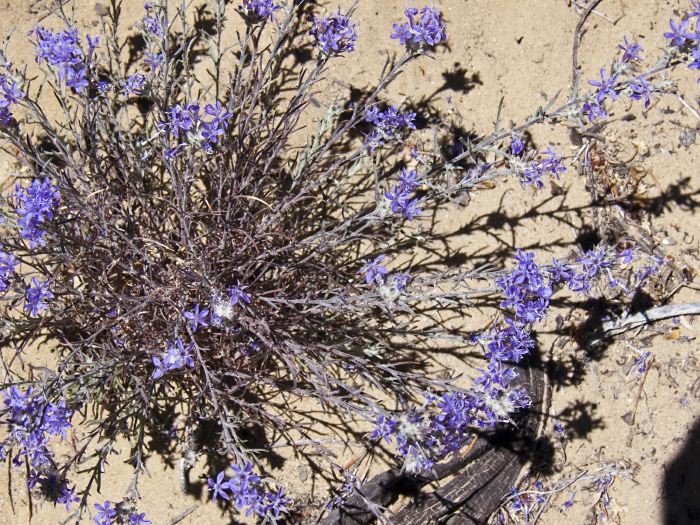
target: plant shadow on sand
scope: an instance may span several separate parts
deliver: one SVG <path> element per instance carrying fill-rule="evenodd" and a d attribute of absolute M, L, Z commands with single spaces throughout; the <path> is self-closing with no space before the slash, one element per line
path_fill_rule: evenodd
<path fill-rule="evenodd" d="M 665 467 L 663 494 L 663 525 L 695 525 L 700 523 L 700 421 L 698 418 L 686 438 L 684 447 L 671 463 Z"/>

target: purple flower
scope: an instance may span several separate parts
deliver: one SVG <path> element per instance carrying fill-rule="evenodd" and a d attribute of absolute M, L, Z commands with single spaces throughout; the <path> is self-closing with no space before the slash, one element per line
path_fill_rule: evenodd
<path fill-rule="evenodd" d="M 541 161 L 541 166 L 544 171 L 558 178 L 560 174 L 564 173 L 568 170 L 563 164 L 563 160 L 561 156 L 553 150 L 551 146 L 548 146 L 546 150 L 541 154 L 546 156 Z"/>
<path fill-rule="evenodd" d="M 48 220 L 53 219 L 53 212 L 59 201 L 60 195 L 56 187 L 48 178 L 40 181 L 35 178 L 29 187 L 24 188 L 16 184 L 14 197 L 16 205 L 15 210 L 19 217 L 17 224 L 21 227 L 21 237 L 30 242 L 30 248 L 45 245 L 45 231 L 39 227 Z"/>
<path fill-rule="evenodd" d="M 402 214 L 406 217 L 408 221 L 412 221 L 416 216 L 422 215 L 422 209 L 418 207 L 420 204 L 420 199 L 413 199 L 408 201 L 402 206 L 401 210 Z"/>
<path fill-rule="evenodd" d="M 577 293 L 584 294 L 588 293 L 592 286 L 590 279 L 586 274 L 580 273 L 576 273 L 569 279 L 569 289 Z"/>
<path fill-rule="evenodd" d="M 65 479 L 63 483 L 59 490 L 58 496 L 56 499 L 56 503 L 63 504 L 66 506 L 66 510 L 69 511 L 72 509 L 72 504 L 80 501 L 80 498 L 77 497 L 75 493 L 75 486 L 69 488 Z"/>
<path fill-rule="evenodd" d="M 372 261 L 365 264 L 358 272 L 360 274 L 364 274 L 366 283 L 371 284 L 375 282 L 383 284 L 384 280 L 384 276 L 388 274 L 388 270 L 380 264 L 385 259 L 385 255 L 380 255 Z"/>
<path fill-rule="evenodd" d="M 423 212 L 419 207 L 420 199 L 411 199 L 411 194 L 420 184 L 415 170 L 407 170 L 402 168 L 399 180 L 399 184 L 385 194 L 386 199 L 388 200 L 394 213 L 402 213 L 410 222 L 416 216 Z"/>
<path fill-rule="evenodd" d="M 174 342 L 168 346 L 167 351 L 159 358 L 154 356 L 152 359 L 155 369 L 152 375 L 152 379 L 156 380 L 162 377 L 167 373 L 171 371 L 181 369 L 185 367 L 194 368 L 195 363 L 191 353 L 194 344 L 190 344 L 186 347 L 180 338 L 176 338 Z"/>
<path fill-rule="evenodd" d="M 510 149 L 510 153 L 515 156 L 520 156 L 523 152 L 525 148 L 524 142 L 523 142 L 522 138 L 514 133 L 512 133 L 511 138 Z"/>
<path fill-rule="evenodd" d="M 485 354 L 488 359 L 493 360 L 518 362 L 534 348 L 535 343 L 531 336 L 529 331 L 521 324 L 507 318 L 504 325 L 493 330 L 490 335 L 486 336 L 486 350 Z"/>
<path fill-rule="evenodd" d="M 407 197 L 404 193 L 400 191 L 400 187 L 396 187 L 385 194 L 386 199 L 388 200 L 391 206 L 392 211 L 397 212 L 401 209 Z"/>
<path fill-rule="evenodd" d="M 390 39 L 397 39 L 401 45 L 406 46 L 409 51 L 415 52 L 434 47 L 439 44 L 446 41 L 446 27 L 442 20 L 440 12 L 436 9 L 431 7 L 425 6 L 420 11 L 420 17 L 418 9 L 410 8 L 404 11 L 408 21 L 400 24 L 394 23 Z"/>
<path fill-rule="evenodd" d="M 212 494 L 212 500 L 224 499 L 228 501 L 230 498 L 227 492 L 230 488 L 229 481 L 225 477 L 225 473 L 222 471 L 218 473 L 218 474 L 215 480 L 209 477 L 207 483 Z"/>
<path fill-rule="evenodd" d="M 517 372 L 512 368 L 503 366 L 501 362 L 496 360 L 489 363 L 486 369 L 478 369 L 482 374 L 476 378 L 475 382 L 480 385 L 484 392 L 493 397 L 498 394 L 505 391 L 510 384 L 517 376 Z"/>
<path fill-rule="evenodd" d="M 623 51 L 622 62 L 627 63 L 636 61 L 638 62 L 644 59 L 638 54 L 644 49 L 641 45 L 637 43 L 630 43 L 625 35 L 623 44 L 618 45 L 618 48 Z"/>
<path fill-rule="evenodd" d="M 129 516 L 129 520 L 128 525 L 152 525 L 152 522 L 145 517 L 145 513 L 134 513 Z"/>
<path fill-rule="evenodd" d="M 619 76 L 617 74 L 607 77 L 607 73 L 605 68 L 600 69 L 601 81 L 593 80 L 589 80 L 588 83 L 593 86 L 598 88 L 596 97 L 599 104 L 603 104 L 608 95 L 612 100 L 617 100 L 617 93 L 614 88 Z"/>
<path fill-rule="evenodd" d="M 20 100 L 24 98 L 24 93 L 18 86 L 15 80 L 11 79 L 6 75 L 0 76 L 1 82 L 1 89 L 2 91 L 0 101 L 0 106 L 7 107 L 13 104 L 17 104 Z"/>
<path fill-rule="evenodd" d="M 171 132 L 176 139 L 179 139 L 182 132 L 187 132 L 195 126 L 199 119 L 199 106 L 195 104 L 191 104 L 184 106 L 178 104 L 171 107 L 169 111 L 169 118 L 167 122 L 161 122 L 159 126 L 161 129 L 165 129 Z"/>
<path fill-rule="evenodd" d="M 159 38 L 164 38 L 164 22 L 162 18 L 154 13 L 153 7 L 150 3 L 146 3 L 144 6 L 146 14 L 142 21 L 143 29 L 147 35 L 152 35 Z"/>
<path fill-rule="evenodd" d="M 392 437 L 396 432 L 398 427 L 398 421 L 392 417 L 388 417 L 384 415 L 379 415 L 375 423 L 375 427 L 370 436 L 371 441 L 380 439 L 385 441 L 387 443 L 391 443 Z"/>
<path fill-rule="evenodd" d="M 141 95 L 146 80 L 143 74 L 137 73 L 132 75 L 131 75 L 123 82 L 122 89 L 122 94 L 127 97 L 134 95 Z"/>
<path fill-rule="evenodd" d="M 0 249 L 0 292 L 4 292 L 8 289 L 9 285 L 8 281 L 11 275 L 15 273 L 15 268 L 19 263 L 14 254 L 5 252 Z"/>
<path fill-rule="evenodd" d="M 575 500 L 574 501 L 575 496 L 575 492 L 574 492 L 569 499 L 568 499 L 562 504 L 563 510 L 567 510 L 574 506 Z"/>
<path fill-rule="evenodd" d="M 645 109 L 649 108 L 651 95 L 654 94 L 655 90 L 653 86 L 649 84 L 643 76 L 640 76 L 637 81 L 630 83 L 629 87 L 632 93 L 628 96 L 632 100 L 643 100 Z"/>
<path fill-rule="evenodd" d="M 552 294 L 551 286 L 545 276 L 544 269 L 535 264 L 533 252 L 518 251 L 515 258 L 518 263 L 518 267 L 506 275 L 498 279 L 496 283 L 504 296 L 501 307 L 513 310 L 517 321 L 523 324 L 535 323 L 544 317 L 549 306 L 549 300 Z"/>
<path fill-rule="evenodd" d="M 700 0 L 691 0 L 691 4 L 693 11 L 691 11 L 688 15 L 688 19 L 696 18 L 700 18 Z"/>
<path fill-rule="evenodd" d="M 633 262 L 636 256 L 634 248 L 627 248 L 620 252 L 617 256 L 623 264 L 629 264 Z"/>
<path fill-rule="evenodd" d="M 97 512 L 94 517 L 94 521 L 96 525 L 112 525 L 112 519 L 117 516 L 117 511 L 112 507 L 110 501 L 105 501 L 104 505 L 96 504 L 94 505 Z"/>
<path fill-rule="evenodd" d="M 582 112 L 586 115 L 591 123 L 595 121 L 598 118 L 607 118 L 607 114 L 603 106 L 598 103 L 594 101 L 592 102 L 588 101 L 583 104 L 582 108 Z"/>
<path fill-rule="evenodd" d="M 99 46 L 100 42 L 100 36 L 98 35 L 94 37 L 92 37 L 88 34 L 86 34 L 86 39 L 88 46 L 88 53 L 89 55 L 93 53 L 95 49 Z"/>
<path fill-rule="evenodd" d="M 640 356 L 636 358 L 629 372 L 636 370 L 639 374 L 643 374 L 646 372 L 653 357 L 652 352 L 644 351 Z"/>
<path fill-rule="evenodd" d="M 321 49 L 322 53 L 328 56 L 339 55 L 346 52 L 350 52 L 354 51 L 357 38 L 355 26 L 347 16 L 339 12 L 324 18 L 314 16 L 313 21 L 313 26 L 310 33 L 314 38 L 318 47 Z"/>
<path fill-rule="evenodd" d="M 548 174 L 559 179 L 559 175 L 567 171 L 566 167 L 563 164 L 563 160 L 550 146 L 541 154 L 545 156 L 538 160 L 533 160 L 529 162 L 522 168 L 521 177 L 521 182 L 525 185 L 534 185 L 538 188 L 542 188 L 544 184 L 542 180 L 544 176 Z"/>
<path fill-rule="evenodd" d="M 545 185 L 542 179 L 544 175 L 540 165 L 536 162 L 531 162 L 523 168 L 521 177 L 521 181 L 523 185 L 534 185 L 538 188 L 541 188 Z"/>
<path fill-rule="evenodd" d="M 164 63 L 165 57 L 163 53 L 155 53 L 146 51 L 144 55 L 144 64 L 150 68 L 150 72 L 153 73 L 157 71 L 162 65 Z"/>
<path fill-rule="evenodd" d="M 7 74 L 2 74 L 0 77 L 0 121 L 4 126 L 9 126 L 13 118 L 11 111 L 11 106 L 16 104 L 25 97 L 25 93 L 18 87 L 16 80 Z"/>
<path fill-rule="evenodd" d="M 54 298 L 54 294 L 48 289 L 50 285 L 50 281 L 39 281 L 36 277 L 32 277 L 32 285 L 26 288 L 26 303 L 24 309 L 32 316 L 38 316 L 40 312 L 48 310 L 48 304 L 45 302 Z"/>
<path fill-rule="evenodd" d="M 253 473 L 253 467 L 251 463 L 247 463 L 244 467 L 234 464 L 232 466 L 234 473 L 228 482 L 231 495 L 236 506 L 240 510 L 248 506 L 248 514 L 252 513 L 261 498 L 258 488 L 260 481 L 260 477 Z"/>
<path fill-rule="evenodd" d="M 420 182 L 418 179 L 417 171 L 413 170 L 408 170 L 402 167 L 401 172 L 399 178 L 400 186 L 405 189 L 409 191 L 413 191 L 420 186 Z"/>
<path fill-rule="evenodd" d="M 567 264 L 558 260 L 559 259 L 553 259 L 551 265 L 548 269 L 552 283 L 568 282 L 574 274 L 574 270 Z"/>
<path fill-rule="evenodd" d="M 240 284 L 230 288 L 228 292 L 231 304 L 234 305 L 239 304 L 239 302 L 251 303 L 251 297 L 244 291 L 246 287 L 241 287 Z"/>
<path fill-rule="evenodd" d="M 205 115 L 208 115 L 212 119 L 208 122 L 201 121 L 201 137 L 210 145 L 216 144 L 219 136 L 224 135 L 226 129 L 228 128 L 229 122 L 233 115 L 219 104 L 218 100 L 214 105 L 208 104 L 205 107 Z"/>
<path fill-rule="evenodd" d="M 689 37 L 687 32 L 689 28 L 689 22 L 687 19 L 681 21 L 680 25 L 676 24 L 676 23 L 672 18 L 669 23 L 671 31 L 664 33 L 664 37 L 671 40 L 670 44 L 674 47 L 679 47 L 683 45 Z"/>
<path fill-rule="evenodd" d="M 291 502 L 290 498 L 285 496 L 282 489 L 278 489 L 278 492 L 266 492 L 262 501 L 258 506 L 257 514 L 261 517 L 270 516 L 275 520 L 279 518 L 282 513 L 288 513 L 288 506 Z"/>
<path fill-rule="evenodd" d="M 373 124 L 373 130 L 365 137 L 365 145 L 371 152 L 391 141 L 398 141 L 402 140 L 407 131 L 416 129 L 414 122 L 416 115 L 415 113 L 400 113 L 396 107 L 391 106 L 385 111 L 381 111 L 376 107 L 368 108 L 366 114 L 366 121 Z"/>
<path fill-rule="evenodd" d="M 242 7 L 249 20 L 255 23 L 260 22 L 267 19 L 272 20 L 274 19 L 274 12 L 280 9 L 280 5 L 273 3 L 273 0 L 243 0 L 243 4 Z"/>
<path fill-rule="evenodd" d="M 226 128 L 228 127 L 228 121 L 234 116 L 216 100 L 215 105 L 209 104 L 206 105 L 204 110 L 205 114 L 211 117 L 211 124 L 212 124 Z"/>
<path fill-rule="evenodd" d="M 43 424 L 43 430 L 51 435 L 60 436 L 65 439 L 67 434 L 67 430 L 71 428 L 70 420 L 74 412 L 68 408 L 65 399 L 61 399 L 56 403 L 47 403 L 45 410 Z"/>
<path fill-rule="evenodd" d="M 59 80 L 67 82 L 65 86 L 74 88 L 80 94 L 88 84 L 86 76 L 85 56 L 79 42 L 77 29 L 68 28 L 61 32 L 54 33 L 42 27 L 37 27 L 29 33 L 35 37 L 36 59 L 38 63 L 47 62 L 51 68 L 56 68 Z"/>
<path fill-rule="evenodd" d="M 700 46 L 697 46 L 691 50 L 691 55 L 693 59 L 688 65 L 689 70 L 690 69 L 700 69 Z"/>
<path fill-rule="evenodd" d="M 409 283 L 412 279 L 411 275 L 407 274 L 392 274 L 392 281 L 396 289 L 401 292 L 405 290 Z"/>
<path fill-rule="evenodd" d="M 404 46 L 413 41 L 414 34 L 409 23 L 405 22 L 401 24 L 393 23 L 393 32 L 390 37 L 392 39 L 398 39 L 400 44 Z"/>
<path fill-rule="evenodd" d="M 602 271 L 611 267 L 613 261 L 609 261 L 608 254 L 603 246 L 597 249 L 586 251 L 582 256 L 577 259 L 577 262 L 581 263 L 584 272 L 589 278 L 593 278 L 599 275 Z"/>
<path fill-rule="evenodd" d="M 163 359 L 156 357 L 152 357 L 152 362 L 155 368 L 152 374 L 151 379 L 155 380 L 159 379 L 165 375 L 169 370 L 167 365 Z"/>
<path fill-rule="evenodd" d="M 218 473 L 215 479 L 209 478 L 208 483 L 209 489 L 212 493 L 212 500 L 221 500 L 232 501 L 239 510 L 245 510 L 247 517 L 254 513 L 261 517 L 266 517 L 275 519 L 279 518 L 280 514 L 288 512 L 289 498 L 285 497 L 282 490 L 272 491 L 266 490 L 259 475 L 254 474 L 252 463 L 247 463 L 242 467 L 235 464 L 231 465 L 233 472 L 232 477 L 227 480 L 223 471 Z"/>
<path fill-rule="evenodd" d="M 200 310 L 199 304 L 195 304 L 193 311 L 188 311 L 183 313 L 183 316 L 191 322 L 191 328 L 193 332 L 196 332 L 199 325 L 205 327 L 210 326 L 206 320 L 209 313 L 209 309 Z"/>
<path fill-rule="evenodd" d="M 204 114 L 200 116 L 200 108 L 199 104 L 175 105 L 170 108 L 167 120 L 158 123 L 158 129 L 170 131 L 174 137 L 180 141 L 181 135 L 185 135 L 190 145 L 199 145 L 205 152 L 210 153 L 214 151 L 212 147 L 225 132 L 233 115 L 218 102 L 214 104 L 206 104 Z M 174 148 L 168 148 L 165 154 L 166 158 L 172 160 L 180 149 L 186 145 L 181 143 Z"/>

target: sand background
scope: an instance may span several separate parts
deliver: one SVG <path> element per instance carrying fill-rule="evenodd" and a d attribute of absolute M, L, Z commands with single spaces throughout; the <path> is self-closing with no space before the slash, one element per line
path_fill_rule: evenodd
<path fill-rule="evenodd" d="M 660 323 L 641 332 L 627 333 L 599 352 L 579 347 L 561 335 L 561 328 L 584 320 L 585 312 L 561 309 L 539 328 L 541 356 L 550 362 L 553 391 L 544 458 L 533 470 L 547 487 L 582 473 L 614 468 L 620 475 L 609 491 L 613 499 L 605 514 L 594 510 L 596 496 L 581 483 L 551 497 L 552 508 L 541 515 L 539 524 L 613 523 L 663 525 L 700 523 L 700 379 L 697 334 L 700 322 L 687 317 L 680 324 Z M 521 122 L 557 91 L 567 92 L 571 75 L 571 44 L 579 13 L 564 0 L 444 0 L 437 2 L 448 23 L 449 42 L 434 58 L 417 61 L 392 85 L 384 98 L 394 104 L 421 101 L 433 108 L 422 119 L 422 137 L 430 137 L 431 127 L 479 135 L 491 131 L 502 99 L 502 121 Z M 700 201 L 700 180 L 695 163 L 700 150 L 693 137 L 699 121 L 671 94 L 655 102 L 647 113 L 632 107 L 633 121 L 619 120 L 629 107 L 624 101 L 615 106 L 612 123 L 604 133 L 609 148 L 625 160 L 636 154 L 634 165 L 646 175 L 640 189 L 648 204 L 638 219 L 639 229 L 680 266 L 696 273 L 700 243 L 697 207 Z M 566 257 L 592 221 L 584 182 L 572 170 L 559 182 L 564 192 L 523 190 L 514 182 L 475 195 L 467 208 L 440 210 L 439 227 L 446 232 L 445 252 L 462 258 L 468 267 L 487 262 L 504 265 L 516 248 L 536 250 L 544 256 Z M 588 23 L 579 55 L 584 79 L 597 77 L 597 70 L 610 64 L 624 35 L 640 40 L 649 58 L 658 56 L 669 19 L 686 11 L 686 3 L 679 0 L 604 0 Z M 361 33 L 357 53 L 335 61 L 326 81 L 329 90 L 318 96 L 321 106 L 353 89 L 367 88 L 378 75 L 387 54 L 397 52 L 397 44 L 388 38 L 392 24 L 411 3 L 403 0 L 360 0 L 355 17 Z M 207 502 L 202 480 L 196 480 L 191 494 L 182 493 L 177 469 L 152 457 L 146 462 L 150 474 L 141 483 L 142 508 L 156 525 L 167 524 L 183 512 L 197 506 L 180 524 L 237 523 L 217 506 Z M 23 0 L 0 0 L 0 35 L 15 34 L 7 52 L 16 65 L 34 63 L 33 49 L 24 37 L 42 14 L 47 2 Z M 0 524 L 55 524 L 66 517 L 64 510 L 38 506 L 28 519 L 26 491 L 17 475 L 9 485 L 6 471 L 0 478 Z M 310 493 L 309 469 L 292 457 L 277 478 L 299 502 L 323 498 L 322 490 Z M 96 501 L 119 500 L 129 484 L 129 467 L 115 454 Z M 543 148 L 549 143 L 568 156 L 577 151 L 566 129 L 541 126 L 532 130 L 534 143 Z M 101 9 L 95 2 L 81 0 L 75 3 L 77 26 L 82 32 L 98 32 Z M 697 108 L 700 91 L 693 75 L 680 69 L 674 76 L 689 103 Z M 628 370 L 635 355 L 642 350 L 652 351 L 655 360 L 644 381 Z M 124 2 L 124 21 L 127 26 L 142 17 L 142 2 Z M 698 301 L 694 285 L 677 290 L 669 302 L 678 303 Z M 465 313 L 465 326 L 477 330 L 486 320 L 481 313 Z M 574 507 L 562 513 L 561 505 L 573 491 L 577 489 Z M 12 174 L 11 158 L 1 157 L 0 164 L 4 177 Z M 563 424 L 564 438 L 554 436 L 553 419 Z M 637 406 L 632 425 L 628 414 Z M 344 8 L 351 2 L 339 0 Z"/>

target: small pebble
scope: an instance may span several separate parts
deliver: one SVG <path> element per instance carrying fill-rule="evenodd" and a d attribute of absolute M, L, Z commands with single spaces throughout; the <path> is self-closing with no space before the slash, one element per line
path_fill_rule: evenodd
<path fill-rule="evenodd" d="M 696 142 L 696 132 L 694 129 L 690 129 L 680 133 L 679 138 L 680 143 L 685 147 L 688 147 Z"/>

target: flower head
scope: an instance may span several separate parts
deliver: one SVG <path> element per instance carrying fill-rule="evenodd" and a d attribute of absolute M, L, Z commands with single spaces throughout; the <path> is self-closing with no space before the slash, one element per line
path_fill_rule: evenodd
<path fill-rule="evenodd" d="M 680 47 L 691 37 L 688 33 L 689 25 L 689 19 L 682 20 L 680 24 L 678 24 L 672 19 L 669 21 L 670 31 L 664 33 L 664 37 L 670 40 L 671 47 Z"/>
<path fill-rule="evenodd" d="M 35 37 L 36 61 L 40 63 L 46 62 L 51 67 L 56 69 L 59 80 L 65 81 L 67 87 L 74 88 L 76 92 L 81 93 L 88 85 L 85 55 L 80 45 L 77 29 L 69 27 L 63 31 L 55 33 L 42 27 L 36 27 L 30 34 Z"/>
<path fill-rule="evenodd" d="M 595 101 L 588 101 L 583 104 L 582 109 L 582 113 L 587 116 L 587 117 L 591 123 L 600 118 L 607 119 L 607 113 L 602 105 Z"/>
<path fill-rule="evenodd" d="M 32 284 L 26 290 L 26 299 L 25 310 L 32 316 L 37 316 L 43 311 L 48 311 L 48 305 L 46 301 L 53 299 L 54 295 L 49 289 L 50 285 L 50 281 L 39 281 L 37 277 L 32 277 Z"/>
<path fill-rule="evenodd" d="M 96 525 L 113 525 L 112 519 L 116 517 L 117 513 L 116 509 L 112 507 L 110 501 L 105 501 L 104 504 L 95 504 L 96 513 L 94 517 L 94 521 Z"/>
<path fill-rule="evenodd" d="M 154 8 L 150 2 L 149 2 L 144 5 L 146 13 L 142 21 L 142 26 L 144 31 L 147 36 L 154 36 L 159 38 L 163 38 L 165 33 L 164 28 L 164 21 L 162 17 L 156 13 Z"/>
<path fill-rule="evenodd" d="M 167 373 L 171 371 L 181 369 L 186 367 L 190 368 L 194 368 L 195 364 L 191 352 L 194 347 L 194 344 L 185 345 L 180 338 L 176 338 L 167 348 L 166 352 L 159 357 L 153 357 L 152 359 L 155 369 L 152 374 L 152 379 L 156 380 L 162 377 Z"/>
<path fill-rule="evenodd" d="M 618 48 L 623 51 L 622 61 L 623 63 L 636 62 L 640 62 L 643 60 L 639 53 L 643 51 L 643 47 L 638 43 L 630 43 L 625 35 L 623 44 L 618 45 Z"/>
<path fill-rule="evenodd" d="M 357 40 L 355 25 L 350 21 L 349 17 L 339 12 L 327 17 L 313 17 L 313 26 L 310 32 L 324 55 L 331 56 L 354 51 Z"/>
<path fill-rule="evenodd" d="M 230 488 L 229 481 L 227 480 L 223 471 L 218 473 L 215 479 L 210 478 L 209 477 L 207 481 L 209 489 L 212 494 L 212 500 L 216 500 L 221 499 L 229 501 L 230 497 L 227 492 Z"/>
<path fill-rule="evenodd" d="M 395 106 L 389 106 L 385 111 L 381 111 L 375 106 L 367 110 L 365 120 L 372 125 L 372 129 L 365 139 L 365 145 L 372 153 L 378 148 L 392 141 L 401 141 L 410 130 L 416 130 L 414 122 L 417 113 L 409 112 L 401 113 Z"/>
<path fill-rule="evenodd" d="M 274 4 L 273 0 L 243 0 L 242 8 L 247 17 L 251 22 L 255 23 L 263 21 L 267 19 L 272 20 L 274 19 L 274 13 L 282 7 L 278 4 Z"/>
<path fill-rule="evenodd" d="M 606 69 L 603 67 L 600 71 L 601 80 L 589 80 L 588 83 L 593 86 L 598 88 L 596 95 L 597 100 L 599 104 L 603 104 L 606 98 L 609 97 L 613 100 L 617 100 L 617 93 L 614 87 L 617 82 L 619 75 L 615 74 L 609 77 L 607 75 Z"/>
<path fill-rule="evenodd" d="M 250 304 L 251 302 L 251 298 L 249 294 L 245 292 L 245 287 L 241 287 L 240 284 L 230 288 L 228 292 L 230 300 L 231 305 L 236 305 L 243 302 Z"/>
<path fill-rule="evenodd" d="M 16 206 L 15 210 L 19 217 L 17 223 L 21 230 L 21 237 L 29 241 L 31 248 L 45 245 L 45 232 L 41 226 L 48 220 L 53 219 L 54 208 L 58 205 L 60 196 L 59 192 L 50 179 L 46 178 L 41 181 L 35 178 L 29 187 L 24 188 L 16 184 L 14 197 Z"/>
<path fill-rule="evenodd" d="M 414 8 L 409 8 L 405 12 L 408 21 L 400 24 L 393 23 L 393 32 L 390 38 L 399 40 L 400 44 L 407 47 L 410 51 L 418 51 L 431 48 L 441 43 L 446 41 L 446 28 L 439 11 L 432 7 L 425 6 L 419 11 Z"/>
<path fill-rule="evenodd" d="M 145 84 L 145 76 L 139 73 L 131 75 L 123 82 L 122 89 L 122 94 L 127 97 L 134 95 L 139 95 L 141 94 Z"/>
<path fill-rule="evenodd" d="M 365 283 L 370 284 L 376 282 L 383 285 L 384 280 L 384 276 L 388 274 L 388 270 L 384 266 L 380 264 L 386 257 L 383 255 L 379 255 L 374 260 L 367 263 L 357 272 L 365 276 Z"/>
<path fill-rule="evenodd" d="M 0 292 L 3 292 L 7 290 L 9 286 L 9 280 L 11 275 L 15 273 L 15 269 L 19 262 L 14 254 L 5 252 L 0 250 Z"/>
<path fill-rule="evenodd" d="M 642 100 L 644 104 L 645 109 L 649 108 L 651 100 L 651 96 L 654 94 L 655 90 L 653 86 L 647 82 L 647 81 L 642 75 L 639 79 L 629 85 L 631 93 L 628 97 L 632 100 Z"/>
<path fill-rule="evenodd" d="M 200 310 L 199 304 L 195 304 L 193 311 L 187 311 L 183 313 L 183 317 L 190 321 L 190 325 L 193 333 L 197 331 L 198 326 L 207 327 L 209 325 L 206 319 L 209 314 L 209 309 L 204 309 Z"/>

